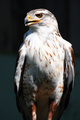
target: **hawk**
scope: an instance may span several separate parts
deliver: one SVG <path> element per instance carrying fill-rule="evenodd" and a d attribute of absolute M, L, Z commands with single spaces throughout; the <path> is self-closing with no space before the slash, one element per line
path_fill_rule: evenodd
<path fill-rule="evenodd" d="M 16 99 L 17 105 L 19 112 L 23 114 L 22 115 L 24 120 L 59 120 L 63 112 L 66 108 L 68 104 L 71 91 L 74 83 L 75 69 L 74 53 L 72 47 L 71 43 L 70 43 L 62 38 L 59 31 L 57 21 L 54 15 L 49 11 L 45 9 L 36 9 L 29 12 L 28 12 L 24 20 L 25 26 L 29 26 L 29 30 L 24 34 L 24 41 L 19 50 L 14 79 L 14 90 L 16 95 Z"/>

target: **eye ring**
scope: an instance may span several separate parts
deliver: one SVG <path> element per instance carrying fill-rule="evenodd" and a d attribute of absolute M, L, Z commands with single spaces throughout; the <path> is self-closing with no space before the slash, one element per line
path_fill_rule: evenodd
<path fill-rule="evenodd" d="M 35 14 L 38 18 L 42 18 L 43 17 L 43 13 L 37 13 L 39 14 Z"/>

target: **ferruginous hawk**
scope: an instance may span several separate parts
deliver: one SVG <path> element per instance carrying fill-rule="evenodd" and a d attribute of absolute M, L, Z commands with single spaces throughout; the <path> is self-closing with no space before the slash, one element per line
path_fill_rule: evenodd
<path fill-rule="evenodd" d="M 59 120 L 63 112 L 66 108 L 67 107 L 70 95 L 74 82 L 74 76 L 75 72 L 74 63 L 75 65 L 74 58 L 74 54 L 71 43 L 68 42 L 62 38 L 59 32 L 58 25 L 57 21 L 54 15 L 49 11 L 45 9 L 36 9 L 27 13 L 27 14 L 24 20 L 25 26 L 29 26 L 29 30 L 24 34 L 24 41 L 18 52 L 18 59 L 16 64 L 16 68 L 14 80 L 14 88 L 16 96 L 16 100 L 18 109 L 22 114 L 24 120 Z"/>

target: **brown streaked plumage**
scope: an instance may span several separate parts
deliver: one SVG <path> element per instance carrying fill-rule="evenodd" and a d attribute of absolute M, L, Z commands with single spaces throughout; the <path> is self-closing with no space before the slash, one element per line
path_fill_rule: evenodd
<path fill-rule="evenodd" d="M 59 120 L 63 112 L 66 108 L 68 104 L 71 91 L 74 83 L 75 69 L 75 65 L 74 54 L 71 43 L 68 42 L 61 37 L 58 27 L 58 24 L 56 19 L 53 14 L 49 11 L 45 9 L 36 9 L 27 13 L 27 15 L 24 21 L 25 22 L 25 26 L 29 26 L 29 28 L 28 32 L 24 34 L 24 41 L 18 53 L 18 58 L 17 60 L 15 73 L 14 80 L 14 89 L 16 96 L 16 101 L 19 112 L 22 113 L 23 119 L 26 120 Z"/>

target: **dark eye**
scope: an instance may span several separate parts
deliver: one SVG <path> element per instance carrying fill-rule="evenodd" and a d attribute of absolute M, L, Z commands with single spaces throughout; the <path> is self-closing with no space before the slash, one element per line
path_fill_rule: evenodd
<path fill-rule="evenodd" d="M 38 13 L 40 14 L 36 14 L 36 15 L 38 18 L 42 18 L 43 17 L 43 13 Z"/>

